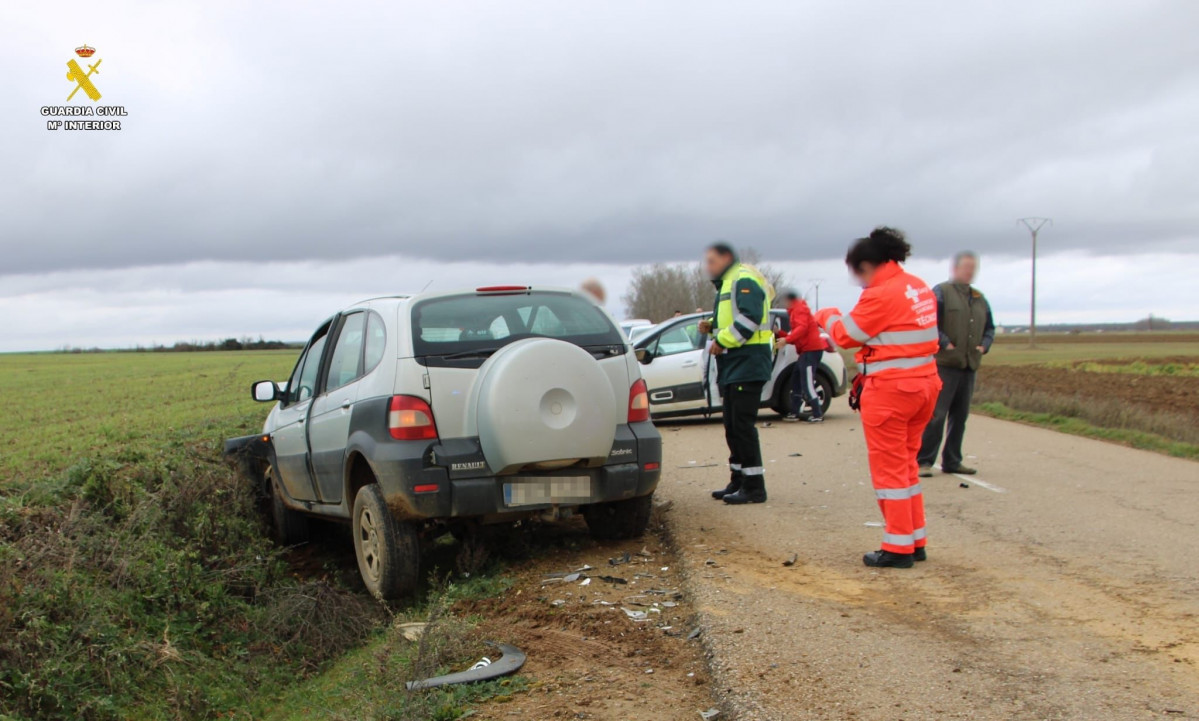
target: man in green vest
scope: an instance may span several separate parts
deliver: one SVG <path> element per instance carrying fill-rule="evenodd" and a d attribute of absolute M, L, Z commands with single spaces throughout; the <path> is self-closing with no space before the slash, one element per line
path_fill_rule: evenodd
<path fill-rule="evenodd" d="M 774 293 L 770 284 L 754 266 L 740 263 L 734 248 L 724 243 L 716 243 L 706 248 L 705 267 L 717 290 L 713 319 L 701 321 L 699 330 L 711 336 L 709 352 L 716 360 L 718 385 L 721 395 L 726 442 L 730 453 L 730 482 L 726 488 L 711 493 L 713 497 L 733 505 L 765 502 L 767 498 L 764 479 L 764 470 L 756 423 L 763 387 L 770 380 L 773 366 L 773 336 L 769 315 Z"/>
<path fill-rule="evenodd" d="M 989 351 L 994 337 L 994 325 L 990 307 L 982 293 L 972 286 L 978 267 L 978 255 L 969 251 L 963 251 L 954 256 L 951 279 L 934 287 L 937 304 L 940 351 L 936 357 L 942 387 L 933 416 L 923 434 L 922 445 L 917 457 L 920 477 L 932 477 L 932 466 L 945 435 L 945 442 L 941 457 L 941 468 L 945 473 L 974 474 L 976 469 L 963 465 L 962 445 L 977 372 L 983 355 Z"/>

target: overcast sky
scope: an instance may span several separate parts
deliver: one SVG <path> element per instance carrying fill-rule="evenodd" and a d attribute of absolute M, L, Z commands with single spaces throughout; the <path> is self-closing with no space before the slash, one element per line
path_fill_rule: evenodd
<path fill-rule="evenodd" d="M 1199 318 L 1193 267 L 1199 259 L 1199 2 L 1134 2 L 702 2 L 694 0 L 442 2 L 175 2 L 6 3 L 0 13 L 0 216 L 0 351 L 245 335 L 298 338 L 337 307 L 365 295 L 515 280 L 571 285 L 594 273 L 610 284 L 613 312 L 633 264 L 692 259 L 714 237 L 755 246 L 806 290 L 808 278 L 823 277 L 822 301 L 851 305 L 855 295 L 839 262 L 849 241 L 882 222 L 904 228 L 917 250 L 912 267 L 939 281 L 951 252 L 969 246 L 985 254 L 982 284 L 1003 323 L 1027 322 L 1028 239 L 1014 221 L 1022 215 L 1052 215 L 1056 224 L 1042 235 L 1041 320 L 1134 320 L 1151 311 L 1172 318 Z M 125 106 L 119 132 L 48 131 L 40 107 L 66 104 L 66 62 L 84 41 L 97 49 L 100 104 Z M 71 105 L 94 105 L 79 93 Z"/>

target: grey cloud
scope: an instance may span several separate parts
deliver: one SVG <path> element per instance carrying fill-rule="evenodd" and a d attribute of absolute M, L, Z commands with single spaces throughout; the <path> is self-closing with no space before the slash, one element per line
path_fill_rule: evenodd
<path fill-rule="evenodd" d="M 984 251 L 1009 251 L 1027 242 L 1013 221 L 1022 214 L 1048 214 L 1059 221 L 1045 239 L 1052 247 L 1112 253 L 1198 250 L 1199 204 L 1192 177 L 1199 160 L 1199 45 L 1193 42 L 1199 7 L 1190 2 L 980 3 L 609 2 L 592 4 L 512 1 L 494 4 L 391 4 L 259 3 L 241 6 L 188 2 L 157 8 L 117 3 L 88 38 L 65 37 L 53 10 L 28 4 L 0 32 L 0 64 L 11 69 L 0 125 L 0 233 L 6 274 L 188 262 L 335 259 L 392 254 L 458 260 L 634 263 L 694 257 L 697 246 L 717 236 L 755 245 L 772 259 L 838 258 L 848 240 L 883 222 L 907 229 L 921 257 L 941 257 L 966 244 Z M 65 53 L 84 38 L 104 56 L 103 102 L 127 105 L 130 115 L 121 133 L 64 134 L 47 132 L 36 108 L 62 102 Z"/>

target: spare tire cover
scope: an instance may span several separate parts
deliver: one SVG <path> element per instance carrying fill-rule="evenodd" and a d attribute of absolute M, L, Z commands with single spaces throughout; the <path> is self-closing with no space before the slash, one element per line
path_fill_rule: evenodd
<path fill-rule="evenodd" d="M 481 366 L 468 407 L 474 412 L 482 450 L 492 472 L 500 473 L 531 463 L 572 459 L 605 459 L 611 450 L 619 417 L 610 379 L 592 355 L 574 344 L 554 339 L 534 338 L 515 342 L 496 352 Z"/>

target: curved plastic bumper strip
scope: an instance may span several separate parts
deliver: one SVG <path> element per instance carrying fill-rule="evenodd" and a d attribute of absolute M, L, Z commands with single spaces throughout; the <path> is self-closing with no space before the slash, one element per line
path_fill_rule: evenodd
<path fill-rule="evenodd" d="M 486 681 L 512 674 L 518 671 L 524 664 L 526 660 L 526 654 L 516 647 L 504 643 L 486 642 L 503 653 L 502 657 L 486 666 L 422 680 L 408 682 L 406 686 L 408 690 L 416 690 L 425 689 L 448 685 Z"/>

